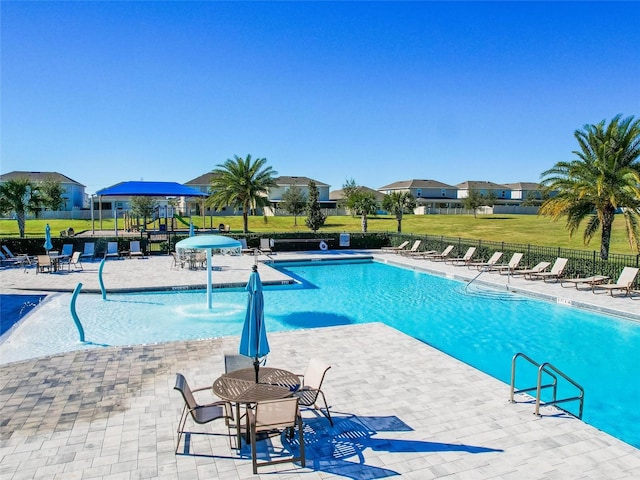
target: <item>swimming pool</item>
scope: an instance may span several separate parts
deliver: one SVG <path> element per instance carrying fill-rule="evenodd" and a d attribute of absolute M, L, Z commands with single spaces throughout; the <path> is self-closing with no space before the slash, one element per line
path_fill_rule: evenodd
<path fill-rule="evenodd" d="M 461 282 L 375 262 L 352 264 L 315 262 L 303 265 L 289 264 L 278 267 L 301 282 L 297 286 L 266 287 L 265 292 L 265 313 L 268 330 L 273 331 L 378 321 L 398 329 L 507 383 L 510 379 L 511 357 L 521 351 L 540 362 L 551 362 L 585 387 L 585 421 L 635 446 L 640 448 L 640 414 L 635 407 L 640 390 L 640 324 L 634 322 L 531 299 L 510 293 L 465 287 Z M 107 303 L 98 295 L 81 295 L 77 301 L 77 311 L 83 323 L 87 339 L 97 345 L 120 345 L 239 335 L 246 306 L 246 293 L 242 289 L 215 291 L 213 312 L 207 311 L 205 292 L 194 292 L 109 295 Z M 2 362 L 82 347 L 69 313 L 70 294 L 49 299 L 16 328 L 2 346 Z M 564 408 L 576 412 L 577 405 L 566 404 Z M 509 390 L 505 386 L 505 402 Z"/>

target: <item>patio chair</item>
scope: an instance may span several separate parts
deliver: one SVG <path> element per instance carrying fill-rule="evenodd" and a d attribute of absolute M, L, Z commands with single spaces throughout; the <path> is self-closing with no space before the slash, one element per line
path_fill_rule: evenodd
<path fill-rule="evenodd" d="M 73 244 L 63 244 L 61 255 L 65 255 L 69 257 L 73 254 Z"/>
<path fill-rule="evenodd" d="M 20 266 L 24 263 L 21 259 L 17 258 L 11 258 L 6 255 L 1 251 L 0 252 L 0 262 L 3 266 L 14 267 Z"/>
<path fill-rule="evenodd" d="M 398 253 L 403 250 L 409 245 L 410 241 L 406 240 L 399 245 L 397 246 L 381 247 L 381 251 L 385 253 Z"/>
<path fill-rule="evenodd" d="M 532 273 L 539 273 L 545 270 L 551 265 L 550 262 L 539 262 L 538 264 L 531 268 L 514 269 L 511 272 L 512 275 L 528 275 Z"/>
<path fill-rule="evenodd" d="M 261 238 L 260 241 L 260 251 L 264 253 L 273 253 L 272 246 L 272 239 L 266 238 Z"/>
<path fill-rule="evenodd" d="M 445 263 L 449 263 L 453 265 L 466 265 L 472 260 L 474 253 L 475 255 L 476 247 L 472 247 L 474 246 L 468 248 L 464 255 L 462 257 L 452 258 L 445 258 L 444 261 Z"/>
<path fill-rule="evenodd" d="M 253 359 L 244 355 L 229 353 L 224 352 L 225 373 L 228 373 L 237 370 L 249 368 L 253 368 Z"/>
<path fill-rule="evenodd" d="M 518 266 L 523 257 L 523 253 L 517 252 L 512 254 L 512 256 L 508 263 L 504 264 L 497 264 L 487 268 L 489 272 L 497 272 L 500 274 L 511 274 L 512 271 L 518 268 Z"/>
<path fill-rule="evenodd" d="M 492 256 L 485 262 L 480 261 L 476 262 L 469 262 L 466 264 L 469 268 L 476 267 L 478 270 L 487 269 L 496 265 L 498 261 L 502 258 L 503 252 L 497 251 L 492 254 Z"/>
<path fill-rule="evenodd" d="M 558 257 L 554 263 L 552 267 L 550 272 L 532 272 L 524 276 L 531 280 L 542 278 L 545 282 L 549 279 L 554 279 L 557 281 L 561 278 L 566 267 L 568 260 L 567 258 Z"/>
<path fill-rule="evenodd" d="M 419 252 L 418 250 L 422 242 L 421 240 L 415 240 L 411 248 L 407 250 L 401 250 L 397 251 L 402 255 L 412 256 L 417 254 L 421 254 L 423 252 Z"/>
<path fill-rule="evenodd" d="M 81 255 L 81 258 L 89 257 L 90 258 L 94 258 L 95 254 L 95 243 L 93 242 L 88 242 L 84 244 L 83 251 Z"/>
<path fill-rule="evenodd" d="M 634 283 L 640 269 L 635 267 L 624 267 L 617 280 L 616 283 L 602 284 L 598 284 L 592 285 L 592 290 L 595 294 L 597 289 L 601 289 L 608 290 L 613 297 L 613 290 L 624 290 L 626 295 L 630 295 Z"/>
<path fill-rule="evenodd" d="M 452 245 L 448 245 L 442 252 L 432 251 L 424 252 L 421 258 L 423 258 L 435 261 L 444 261 L 448 257 L 455 247 Z"/>
<path fill-rule="evenodd" d="M 251 441 L 251 450 L 253 473 L 256 474 L 259 466 L 293 462 L 300 462 L 302 467 L 306 466 L 305 462 L 303 425 L 298 403 L 299 399 L 295 397 L 283 398 L 285 399 L 261 401 L 255 404 L 255 408 L 248 410 L 248 417 Z M 283 458 L 284 448 L 279 452 L 278 458 L 259 462 L 257 458 L 257 448 L 258 434 L 276 431 L 286 431 L 289 438 L 293 440 L 293 433 L 297 426 L 299 455 L 294 455 Z M 270 452 L 269 457 L 274 458 Z"/>
<path fill-rule="evenodd" d="M 242 238 L 238 240 L 241 244 L 241 253 L 244 254 L 252 254 L 254 253 L 254 249 L 248 247 L 246 239 Z"/>
<path fill-rule="evenodd" d="M 316 410 L 326 416 L 332 427 L 333 424 L 326 398 L 321 388 L 324 377 L 326 373 L 331 367 L 315 359 L 311 359 L 303 375 L 299 375 L 302 381 L 302 385 L 293 395 L 300 399 L 300 405 Z M 323 412 L 321 408 L 317 404 L 319 396 L 324 404 L 325 411 Z"/>
<path fill-rule="evenodd" d="M 46 269 L 50 274 L 53 270 L 53 264 L 50 255 L 37 255 L 37 262 L 36 273 L 43 273 Z"/>
<path fill-rule="evenodd" d="M 20 265 L 31 265 L 31 261 L 36 257 L 32 257 L 26 254 L 16 254 L 14 255 L 7 245 L 2 245 L 2 248 L 8 257 L 9 258 L 20 263 Z"/>
<path fill-rule="evenodd" d="M 72 255 L 68 262 L 68 269 L 70 272 L 73 265 L 74 271 L 79 270 L 77 269 L 83 270 L 83 268 L 81 260 L 81 252 L 77 251 L 72 254 Z"/>
<path fill-rule="evenodd" d="M 134 240 L 136 241 L 130 241 L 129 248 L 129 257 L 137 257 L 144 258 L 144 253 L 141 249 L 139 240 Z"/>
<path fill-rule="evenodd" d="M 184 429 L 187 417 L 190 415 L 196 424 L 205 424 L 218 419 L 229 419 L 231 410 L 229 402 L 223 401 L 217 401 L 207 404 L 199 404 L 194 397 L 193 392 L 211 390 L 211 386 L 203 387 L 191 390 L 183 374 L 177 373 L 174 389 L 180 392 L 185 403 L 179 422 L 177 433 L 178 437 L 175 453 L 178 453 L 181 438 L 184 433 L 198 433 L 196 432 L 185 432 Z"/>
<path fill-rule="evenodd" d="M 560 283 L 564 288 L 564 283 L 569 283 L 574 285 L 577 290 L 579 290 L 579 285 L 587 285 L 590 290 L 594 285 L 603 283 L 611 278 L 609 276 L 601 275 L 594 275 L 589 277 L 579 278 L 566 278 L 560 279 Z"/>
<path fill-rule="evenodd" d="M 105 259 L 110 258 L 120 258 L 120 255 L 118 249 L 118 244 L 117 240 L 112 242 L 108 242 L 107 247 L 107 249 L 104 256 Z"/>

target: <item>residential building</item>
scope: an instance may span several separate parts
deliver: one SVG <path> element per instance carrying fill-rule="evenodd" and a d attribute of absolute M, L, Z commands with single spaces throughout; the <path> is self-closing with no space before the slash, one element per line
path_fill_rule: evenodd
<path fill-rule="evenodd" d="M 85 192 L 86 186 L 58 172 L 41 172 L 19 171 L 13 171 L 0 176 L 0 183 L 21 178 L 26 178 L 35 183 L 40 183 L 49 180 L 58 181 L 65 192 L 61 195 L 65 201 L 64 205 L 61 211 L 69 211 L 88 208 L 88 198 Z"/>

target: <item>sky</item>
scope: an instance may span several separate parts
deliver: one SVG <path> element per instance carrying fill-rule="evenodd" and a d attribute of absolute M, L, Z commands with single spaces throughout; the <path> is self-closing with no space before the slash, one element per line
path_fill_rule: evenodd
<path fill-rule="evenodd" d="M 396 181 L 427 178 L 453 185 L 469 180 L 486 180 L 498 183 L 535 182 L 558 161 L 574 160 L 575 130 L 618 116 L 640 116 L 640 2 L 158 2 L 31 2 L 1 1 L 1 121 L 0 174 L 15 171 L 57 171 L 84 185 L 88 194 L 126 180 L 188 182 L 236 156 L 265 159 L 278 175 L 309 177 L 339 190 L 348 179 L 375 189 Z"/>

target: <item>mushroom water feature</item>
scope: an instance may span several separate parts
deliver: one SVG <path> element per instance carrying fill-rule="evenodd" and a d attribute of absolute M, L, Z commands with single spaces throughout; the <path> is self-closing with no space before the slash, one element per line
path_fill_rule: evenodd
<path fill-rule="evenodd" d="M 240 252 L 241 248 L 241 243 L 233 238 L 221 235 L 198 235 L 187 238 L 176 243 L 176 250 L 181 249 L 202 249 L 206 250 L 207 260 L 207 307 L 212 310 L 212 252 L 214 249 L 218 250 L 235 251 Z"/>

